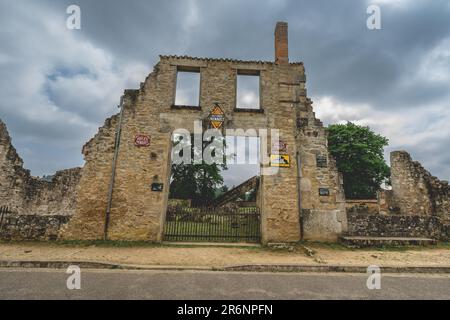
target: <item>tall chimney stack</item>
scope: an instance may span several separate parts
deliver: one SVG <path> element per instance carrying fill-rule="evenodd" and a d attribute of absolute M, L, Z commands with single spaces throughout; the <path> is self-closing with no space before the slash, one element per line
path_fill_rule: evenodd
<path fill-rule="evenodd" d="M 275 30 L 275 63 L 278 64 L 289 64 L 288 43 L 288 24 L 285 22 L 277 22 Z"/>

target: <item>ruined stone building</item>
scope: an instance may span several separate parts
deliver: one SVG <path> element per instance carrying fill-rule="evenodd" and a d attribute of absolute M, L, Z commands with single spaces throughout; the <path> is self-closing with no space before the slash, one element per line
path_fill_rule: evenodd
<path fill-rule="evenodd" d="M 22 239 L 33 238 L 37 236 L 45 238 L 55 238 L 61 225 L 67 223 L 75 212 L 77 191 L 82 169 L 76 168 L 57 172 L 49 182 L 32 176 L 29 171 L 23 168 L 23 162 L 13 146 L 5 124 L 0 119 L 0 207 L 8 207 L 12 214 L 11 216 L 5 216 L 5 212 L 0 213 L 0 238 L 15 238 Z"/>
<path fill-rule="evenodd" d="M 278 175 L 262 176 L 260 184 L 260 197 L 262 242 L 282 242 L 299 241 L 301 232 L 300 216 L 303 216 L 303 227 L 304 239 L 332 239 L 345 230 L 345 215 L 343 194 L 335 164 L 329 156 L 327 149 L 326 131 L 321 122 L 315 118 L 311 102 L 307 97 L 305 68 L 302 62 L 289 63 L 288 51 L 287 25 L 279 23 L 275 33 L 275 61 L 248 61 L 170 56 L 162 56 L 152 72 L 138 90 L 126 90 L 123 102 L 123 111 L 121 127 L 121 138 L 107 238 L 119 240 L 144 240 L 161 241 L 167 204 L 170 169 L 171 136 L 174 129 L 183 128 L 193 131 L 194 120 L 202 121 L 208 117 L 215 106 L 219 105 L 225 114 L 225 129 L 266 129 L 275 128 L 280 130 L 280 138 L 287 146 L 286 153 L 291 156 L 290 168 L 280 168 Z M 106 210 L 108 205 L 108 190 L 114 153 L 115 134 L 120 115 L 109 118 L 95 137 L 83 147 L 83 152 L 86 161 L 81 178 L 76 213 L 62 234 L 63 238 L 76 239 L 82 238 L 95 239 L 103 237 Z M 201 73 L 199 106 L 175 106 L 177 73 L 184 71 Z M 236 103 L 236 79 L 239 74 L 256 75 L 260 80 L 260 109 L 238 109 Z M 134 142 L 137 135 L 149 136 L 151 140 L 149 147 L 137 147 Z M 152 183 L 164 183 L 163 192 L 153 192 L 150 187 Z M 300 162 L 302 179 L 299 186 L 297 155 Z M 326 165 L 317 166 L 317 157 L 322 157 Z M 319 192 L 321 188 L 328 190 L 326 195 L 320 196 Z M 299 190 L 301 190 L 301 206 L 299 202 Z"/>
<path fill-rule="evenodd" d="M 278 129 L 283 146 L 281 151 L 288 161 L 273 175 L 261 175 L 258 185 L 258 206 L 260 210 L 261 243 L 294 242 L 301 239 L 334 241 L 350 231 L 360 234 L 362 229 L 349 227 L 342 183 L 336 165 L 327 148 L 327 130 L 315 116 L 311 100 L 307 97 L 305 68 L 302 62 L 290 62 L 288 52 L 288 32 L 286 23 L 278 23 L 275 32 L 275 61 L 248 61 L 180 56 L 161 56 L 153 71 L 137 90 L 126 90 L 122 99 L 122 111 L 108 119 L 95 136 L 82 149 L 86 165 L 82 168 L 58 172 L 50 183 L 30 177 L 29 172 L 22 168 L 22 161 L 17 155 L 4 126 L 0 126 L 0 163 L 2 170 L 0 177 L 0 205 L 9 206 L 22 214 L 71 215 L 70 220 L 59 229 L 59 239 L 93 239 L 162 241 L 167 208 L 171 166 L 172 132 L 180 127 L 192 131 L 195 121 L 206 122 L 216 107 L 223 111 L 223 129 Z M 433 215 L 438 211 L 444 216 L 448 214 L 448 185 L 428 177 L 415 165 L 405 165 L 406 159 L 393 159 L 394 197 L 405 214 Z M 199 104 L 186 106 L 175 104 L 177 76 L 181 72 L 200 73 Z M 259 78 L 260 90 L 260 108 L 244 109 L 237 106 L 236 85 L 238 75 L 251 75 Z M 272 144 L 269 138 L 260 149 L 265 157 L 271 157 Z M 420 192 L 410 187 L 416 180 L 420 182 Z M 416 197 L 416 193 L 431 192 L 433 196 Z M 360 227 L 362 217 L 351 220 Z M 409 201 L 412 197 L 417 200 L 412 206 Z"/>

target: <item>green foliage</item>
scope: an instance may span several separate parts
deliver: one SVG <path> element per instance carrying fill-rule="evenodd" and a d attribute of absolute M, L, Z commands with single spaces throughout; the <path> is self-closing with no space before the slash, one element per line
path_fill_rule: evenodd
<path fill-rule="evenodd" d="M 207 164 L 204 162 L 197 164 L 193 162 L 194 154 L 198 154 L 202 153 L 207 144 L 204 144 L 202 149 L 199 147 L 196 148 L 192 143 L 191 154 L 192 164 L 172 164 L 172 172 L 169 197 L 173 199 L 191 199 L 193 206 L 200 206 L 207 205 L 213 201 L 216 197 L 217 192 L 223 185 L 223 178 L 221 174 L 221 170 L 226 170 L 227 168 L 225 163 L 221 165 L 215 164 Z"/>
<path fill-rule="evenodd" d="M 382 183 L 389 183 L 390 169 L 386 163 L 383 155 L 384 151 L 384 147 L 388 145 L 388 139 L 375 133 L 368 127 L 359 126 L 349 122 L 345 125 L 339 124 L 329 126 L 328 131 L 329 132 L 328 143 L 329 151 L 333 155 L 337 162 L 338 170 L 343 174 L 345 195 L 349 199 L 355 199 L 374 198 Z"/>

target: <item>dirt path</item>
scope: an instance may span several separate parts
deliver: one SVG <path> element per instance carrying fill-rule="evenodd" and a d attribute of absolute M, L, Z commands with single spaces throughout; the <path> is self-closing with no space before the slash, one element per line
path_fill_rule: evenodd
<path fill-rule="evenodd" d="M 0 260 L 83 261 L 102 262 L 139 265 L 181 266 L 214 266 L 218 267 L 234 265 L 255 264 L 276 264 L 335 265 L 364 266 L 374 264 L 381 266 L 450 266 L 450 248 L 427 248 L 413 249 L 401 251 L 397 250 L 347 250 L 314 244 L 309 247 L 313 250 L 313 255 L 299 245 L 293 252 L 263 248 L 233 247 L 184 247 L 162 246 L 122 247 L 88 246 L 74 246 L 40 243 L 9 244 L 0 242 Z"/>

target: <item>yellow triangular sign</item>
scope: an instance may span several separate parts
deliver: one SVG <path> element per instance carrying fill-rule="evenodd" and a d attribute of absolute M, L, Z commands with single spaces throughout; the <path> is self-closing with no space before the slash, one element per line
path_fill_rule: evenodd
<path fill-rule="evenodd" d="M 216 129 L 220 129 L 222 127 L 224 120 L 224 113 L 223 111 L 217 103 L 211 113 L 209 118 L 211 126 Z"/>
<path fill-rule="evenodd" d="M 224 122 L 215 121 L 211 121 L 211 123 L 212 127 L 216 129 L 220 129 L 223 123 Z"/>
<path fill-rule="evenodd" d="M 212 111 L 211 114 L 214 115 L 224 115 L 224 113 L 222 109 L 221 109 L 219 105 L 216 105 Z"/>

